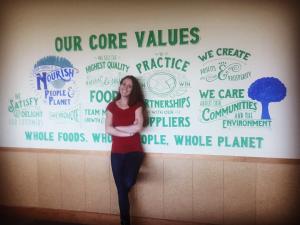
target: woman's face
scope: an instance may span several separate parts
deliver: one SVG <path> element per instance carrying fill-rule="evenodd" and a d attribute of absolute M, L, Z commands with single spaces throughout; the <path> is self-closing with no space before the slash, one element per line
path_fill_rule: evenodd
<path fill-rule="evenodd" d="M 128 78 L 127 78 L 123 80 L 121 84 L 119 89 L 120 93 L 121 96 L 124 97 L 129 97 L 132 91 L 133 85 L 132 80 Z"/>

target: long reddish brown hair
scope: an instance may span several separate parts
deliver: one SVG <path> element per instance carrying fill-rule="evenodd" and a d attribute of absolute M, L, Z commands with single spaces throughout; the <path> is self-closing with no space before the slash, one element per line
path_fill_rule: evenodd
<path fill-rule="evenodd" d="M 132 75 L 127 75 L 121 79 L 120 84 L 121 85 L 125 79 L 130 79 L 132 82 L 132 90 L 130 95 L 129 96 L 128 101 L 128 105 L 131 106 L 135 105 L 136 104 L 141 104 L 143 109 L 144 125 L 145 126 L 147 126 L 148 122 L 148 112 L 146 108 L 145 101 L 144 93 L 143 92 L 140 84 L 137 78 Z M 118 91 L 118 93 L 114 100 L 115 101 L 119 100 L 121 97 L 120 91 Z"/>

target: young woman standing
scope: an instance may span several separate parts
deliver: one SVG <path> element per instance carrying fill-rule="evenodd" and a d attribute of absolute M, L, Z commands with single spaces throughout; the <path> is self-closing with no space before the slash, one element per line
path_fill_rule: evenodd
<path fill-rule="evenodd" d="M 106 133 L 111 134 L 112 136 L 111 164 L 114 178 L 118 193 L 118 198 L 119 202 L 121 225 L 130 225 L 130 207 L 128 195 L 129 191 L 135 183 L 136 179 L 144 157 L 144 155 L 139 132 L 143 129 L 143 125 L 145 119 L 143 115 L 145 110 L 144 97 L 141 87 L 138 81 L 134 76 L 128 75 L 121 80 L 118 94 L 114 101 L 113 101 L 107 106 L 105 128 Z"/>

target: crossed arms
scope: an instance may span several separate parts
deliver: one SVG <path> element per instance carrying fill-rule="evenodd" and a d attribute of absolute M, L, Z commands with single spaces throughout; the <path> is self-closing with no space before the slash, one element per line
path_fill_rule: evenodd
<path fill-rule="evenodd" d="M 113 116 L 111 112 L 107 110 L 106 114 L 105 127 L 105 132 L 111 135 L 115 136 L 124 137 L 128 137 L 133 135 L 138 132 L 140 132 L 143 128 L 143 120 L 142 107 L 140 107 L 136 109 L 135 114 L 135 120 L 133 124 L 132 125 L 124 126 L 119 126 L 113 127 L 112 124 L 112 120 Z"/>

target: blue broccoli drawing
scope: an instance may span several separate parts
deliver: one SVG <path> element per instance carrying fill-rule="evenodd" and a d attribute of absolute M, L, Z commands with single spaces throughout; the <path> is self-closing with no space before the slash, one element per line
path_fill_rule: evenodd
<path fill-rule="evenodd" d="M 248 96 L 252 99 L 261 102 L 262 106 L 262 110 L 261 119 L 271 119 L 269 112 L 269 103 L 274 102 L 279 102 L 285 98 L 286 94 L 287 91 L 285 86 L 279 79 L 272 77 L 265 77 L 259 79 L 252 83 L 248 89 Z"/>

